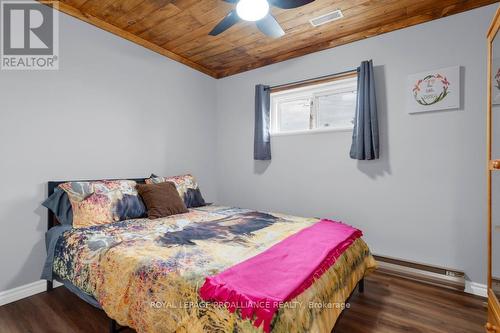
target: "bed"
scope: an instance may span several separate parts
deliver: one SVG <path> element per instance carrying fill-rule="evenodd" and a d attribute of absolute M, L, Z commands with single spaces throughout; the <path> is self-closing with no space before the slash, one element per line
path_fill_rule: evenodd
<path fill-rule="evenodd" d="M 111 331 L 117 331 L 116 322 L 121 326 L 134 328 L 138 332 L 261 332 L 262 328 L 257 328 L 248 320 L 242 319 L 237 312 L 231 314 L 223 304 L 201 301 L 198 292 L 205 278 L 261 253 L 293 234 L 316 223 L 318 218 L 303 218 L 284 214 L 261 212 L 240 208 L 210 205 L 191 209 L 187 213 L 154 220 L 144 219 L 127 220 L 110 224 L 76 229 L 59 225 L 50 210 L 48 217 L 47 247 L 48 255 L 42 278 L 47 279 L 49 291 L 52 287 L 52 280 L 58 280 L 85 301 L 104 310 L 112 320 Z M 330 332 L 354 289 L 376 265 L 365 242 L 360 237 L 341 255 L 333 265 L 306 290 L 280 308 L 272 322 L 272 332 Z M 49 196 L 55 187 L 64 182 L 49 182 Z M 145 179 L 133 179 L 142 183 Z"/>

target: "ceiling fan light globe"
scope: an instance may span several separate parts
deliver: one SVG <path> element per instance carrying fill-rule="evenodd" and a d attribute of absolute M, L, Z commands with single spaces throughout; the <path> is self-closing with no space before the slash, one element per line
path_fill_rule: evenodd
<path fill-rule="evenodd" d="M 269 3 L 265 0 L 240 0 L 237 5 L 236 8 L 237 13 L 240 18 L 246 21 L 257 21 L 263 18 L 268 14 L 269 10 Z"/>

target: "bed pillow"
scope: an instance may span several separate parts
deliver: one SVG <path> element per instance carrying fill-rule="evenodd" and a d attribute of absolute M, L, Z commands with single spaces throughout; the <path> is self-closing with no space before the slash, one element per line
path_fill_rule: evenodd
<path fill-rule="evenodd" d="M 48 197 L 41 205 L 45 207 L 52 211 L 61 225 L 72 225 L 73 221 L 73 216 L 72 207 L 67 193 L 58 187 L 57 186 L 54 190 L 53 194 Z"/>
<path fill-rule="evenodd" d="M 178 192 L 176 185 L 171 182 L 161 182 L 163 183 L 151 184 L 137 184 L 137 190 L 144 201 L 147 208 L 148 218 L 151 219 L 155 219 L 188 212 L 188 211 L 183 201 Z"/>
<path fill-rule="evenodd" d="M 174 183 L 180 196 L 183 200 L 187 208 L 189 208 L 205 206 L 206 204 L 202 196 L 200 191 L 199 186 L 195 178 L 190 174 L 185 174 L 187 175 L 182 175 L 170 177 L 152 177 L 145 180 L 146 184 L 156 184 L 166 182 L 170 182 Z"/>
<path fill-rule="evenodd" d="M 78 228 L 105 224 L 130 219 L 146 217 L 146 209 L 144 204 L 138 194 L 136 188 L 136 182 L 129 180 L 119 180 L 116 181 L 67 182 L 58 186 L 66 192 L 71 203 L 73 214 L 73 227 Z"/>

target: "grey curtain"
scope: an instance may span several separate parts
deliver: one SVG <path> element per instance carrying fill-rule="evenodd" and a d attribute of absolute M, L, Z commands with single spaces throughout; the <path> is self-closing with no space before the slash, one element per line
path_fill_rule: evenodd
<path fill-rule="evenodd" d="M 268 86 L 262 85 L 257 85 L 255 88 L 255 121 L 254 144 L 254 160 L 271 160 L 270 135 L 269 131 L 270 127 L 270 90 Z"/>
<path fill-rule="evenodd" d="M 372 60 L 368 61 L 363 61 L 358 69 L 357 98 L 355 119 L 350 156 L 352 159 L 363 160 L 379 159 L 379 134 L 377 114 L 377 109 L 375 91 L 375 85 Z"/>

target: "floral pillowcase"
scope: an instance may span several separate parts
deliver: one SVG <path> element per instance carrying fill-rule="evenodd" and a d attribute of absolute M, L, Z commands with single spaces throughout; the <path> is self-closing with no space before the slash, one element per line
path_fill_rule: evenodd
<path fill-rule="evenodd" d="M 73 210 L 73 228 L 79 228 L 110 223 L 129 219 L 140 218 L 146 216 L 146 209 L 144 204 L 136 191 L 136 182 L 129 180 L 120 180 L 116 181 L 67 182 L 58 186 L 67 193 Z"/>
<path fill-rule="evenodd" d="M 200 191 L 199 186 L 195 178 L 191 174 L 182 175 L 169 177 L 158 177 L 152 176 L 144 181 L 148 184 L 154 184 L 166 182 L 173 182 L 176 186 L 178 192 L 180 196 L 184 201 L 187 208 L 198 207 L 206 205 Z"/>

